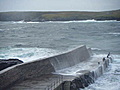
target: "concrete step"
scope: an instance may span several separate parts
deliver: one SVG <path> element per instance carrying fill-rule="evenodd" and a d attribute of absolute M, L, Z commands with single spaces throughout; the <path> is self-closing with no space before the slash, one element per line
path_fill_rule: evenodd
<path fill-rule="evenodd" d="M 23 81 L 15 84 L 15 85 L 8 89 L 9 90 L 53 90 L 54 89 L 63 82 L 63 77 L 60 75 L 54 75 L 50 74 L 52 75 L 44 75 L 40 77 L 29 79 Z"/>

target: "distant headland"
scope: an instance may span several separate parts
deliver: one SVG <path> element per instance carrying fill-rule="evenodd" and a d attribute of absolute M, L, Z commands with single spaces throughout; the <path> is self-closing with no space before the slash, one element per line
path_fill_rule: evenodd
<path fill-rule="evenodd" d="M 32 11 L 24 12 L 0 12 L 0 21 L 22 21 L 20 20 L 28 21 L 37 22 L 52 21 L 70 21 L 77 20 L 75 21 L 80 20 L 92 20 L 90 19 L 99 20 L 115 20 L 120 21 L 120 9 L 118 10 L 109 11 L 97 12 L 93 12 L 77 11 L 67 11 L 51 12 L 36 12 Z"/>

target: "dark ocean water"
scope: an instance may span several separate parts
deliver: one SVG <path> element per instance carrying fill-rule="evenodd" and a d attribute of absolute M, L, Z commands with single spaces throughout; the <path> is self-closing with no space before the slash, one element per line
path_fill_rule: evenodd
<path fill-rule="evenodd" d="M 85 45 L 92 48 L 94 54 L 97 55 L 104 56 L 108 54 L 110 51 L 114 59 L 114 63 L 110 66 L 109 71 L 105 74 L 111 75 L 111 77 L 115 77 L 114 75 L 112 76 L 112 74 L 115 69 L 119 69 L 120 67 L 120 22 L 116 21 L 97 21 L 91 20 L 93 21 L 86 20 L 88 21 L 74 21 L 54 22 L 25 22 L 21 21 L 17 22 L 0 22 L 0 59 L 11 58 L 18 58 L 24 61 L 25 62 L 32 61 L 41 58 L 46 57 L 66 51 L 79 46 L 81 45 Z M 114 89 L 108 89 L 111 90 L 120 90 L 120 75 L 118 75 L 113 81 L 117 86 L 116 85 Z M 94 85 L 85 89 L 86 90 L 105 90 L 108 88 L 103 89 L 100 85 L 100 88 L 92 88 L 96 86 L 93 86 L 95 85 L 99 86 L 103 81 L 101 78 L 98 84 L 98 81 Z M 111 83 L 109 79 L 106 83 Z M 103 75 L 103 78 L 107 78 L 105 77 Z"/>

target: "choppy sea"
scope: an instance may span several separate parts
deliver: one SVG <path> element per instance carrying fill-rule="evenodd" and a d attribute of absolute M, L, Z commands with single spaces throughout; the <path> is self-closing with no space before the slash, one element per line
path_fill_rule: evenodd
<path fill-rule="evenodd" d="M 93 51 L 94 55 L 107 56 L 107 55 L 110 51 L 113 58 L 113 63 L 111 63 L 107 71 L 104 75 L 97 79 L 95 83 L 84 89 L 82 90 L 120 90 L 120 22 L 115 20 L 109 21 L 103 21 L 87 20 L 85 21 L 63 21 L 35 22 L 26 22 L 22 21 L 14 22 L 15 21 L 7 22 L 0 22 L 0 59 L 17 58 L 24 61 L 25 62 L 27 62 L 50 56 L 64 52 L 81 45 L 86 45 L 87 47 L 91 47 L 92 51 Z"/>

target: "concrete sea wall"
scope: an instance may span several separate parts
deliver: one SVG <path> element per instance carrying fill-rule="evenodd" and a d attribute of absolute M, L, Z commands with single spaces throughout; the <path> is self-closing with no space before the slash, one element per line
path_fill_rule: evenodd
<path fill-rule="evenodd" d="M 46 58 L 38 60 L 31 62 L 18 65 L 10 67 L 4 70 L 0 71 L 0 88 L 4 88 L 8 86 L 17 81 L 21 81 L 25 79 L 32 78 L 40 76 L 44 74 L 50 74 L 56 70 L 57 70 L 69 67 L 81 62 L 82 61 L 86 60 L 91 57 L 90 56 L 90 55 L 86 47 L 87 46 L 80 46 L 80 47 L 70 51 L 66 52 L 62 54 Z"/>
<path fill-rule="evenodd" d="M 86 46 L 81 46 L 77 48 L 67 52 L 57 55 L 34 61 L 30 62 L 17 65 L 10 67 L 1 71 L 0 72 L 0 90 L 2 90 L 8 87 L 10 87 L 16 83 L 17 82 L 23 81 L 27 79 L 35 78 L 40 77 L 43 75 L 49 75 L 56 71 L 57 70 L 59 70 L 73 66 L 84 61 L 86 61 L 86 62 L 90 59 L 92 54 L 91 55 L 91 50 L 86 48 Z M 74 89 L 74 87 L 70 87 L 75 85 L 76 85 L 76 77 L 75 80 L 70 81 L 70 85 L 72 85 L 69 87 Z M 94 76 L 97 74 L 95 73 L 94 73 L 92 77 L 96 78 L 99 76 Z M 102 64 L 104 65 L 104 69 L 109 65 L 107 64 Z M 96 70 L 94 72 L 100 72 L 101 74 L 101 71 L 98 71 L 102 69 L 97 70 L 97 67 Z M 64 90 L 68 90 L 70 89 L 66 89 Z M 89 73 L 91 73 L 90 71 Z M 98 75 L 100 75 L 99 73 Z"/>
<path fill-rule="evenodd" d="M 16 81 L 20 81 L 30 78 L 38 77 L 44 74 L 49 74 L 55 71 L 49 60 L 45 59 L 46 60 L 34 61 L 36 62 L 27 63 L 19 65 L 14 66 L 6 69 L 0 72 L 0 90 L 7 87 L 11 86 L 12 84 L 18 82 Z"/>
<path fill-rule="evenodd" d="M 80 47 L 70 51 L 56 56 L 49 58 L 49 60 L 55 69 L 56 70 L 58 70 L 73 66 L 83 61 L 85 61 L 89 59 L 90 58 L 90 54 L 88 48 L 87 50 L 86 46 L 82 46 Z"/>
<path fill-rule="evenodd" d="M 105 61 L 94 70 L 88 71 L 87 70 L 84 74 L 80 75 L 73 80 L 68 82 L 70 82 L 70 89 L 68 90 L 80 90 L 80 88 L 84 88 L 91 84 L 95 82 L 95 80 L 103 74 L 106 70 L 109 65 L 109 63 L 110 59 L 106 59 Z M 65 90 L 67 90 L 66 88 Z"/>
<path fill-rule="evenodd" d="M 95 82 L 95 80 L 99 77 L 105 72 L 106 72 L 107 67 L 109 66 L 110 62 L 112 62 L 112 59 L 110 58 L 106 58 L 104 62 L 103 60 L 103 63 L 101 59 L 101 65 L 100 63 L 95 69 L 87 70 L 85 70 L 79 71 L 77 72 L 82 74 L 78 74 L 78 75 L 72 78 L 73 77 L 69 76 L 64 76 L 64 80 L 66 77 L 69 77 L 73 79 L 68 79 L 67 81 L 67 79 L 62 82 L 64 83 L 62 83 L 56 88 L 53 90 L 81 90 L 81 88 L 84 88 Z"/>

